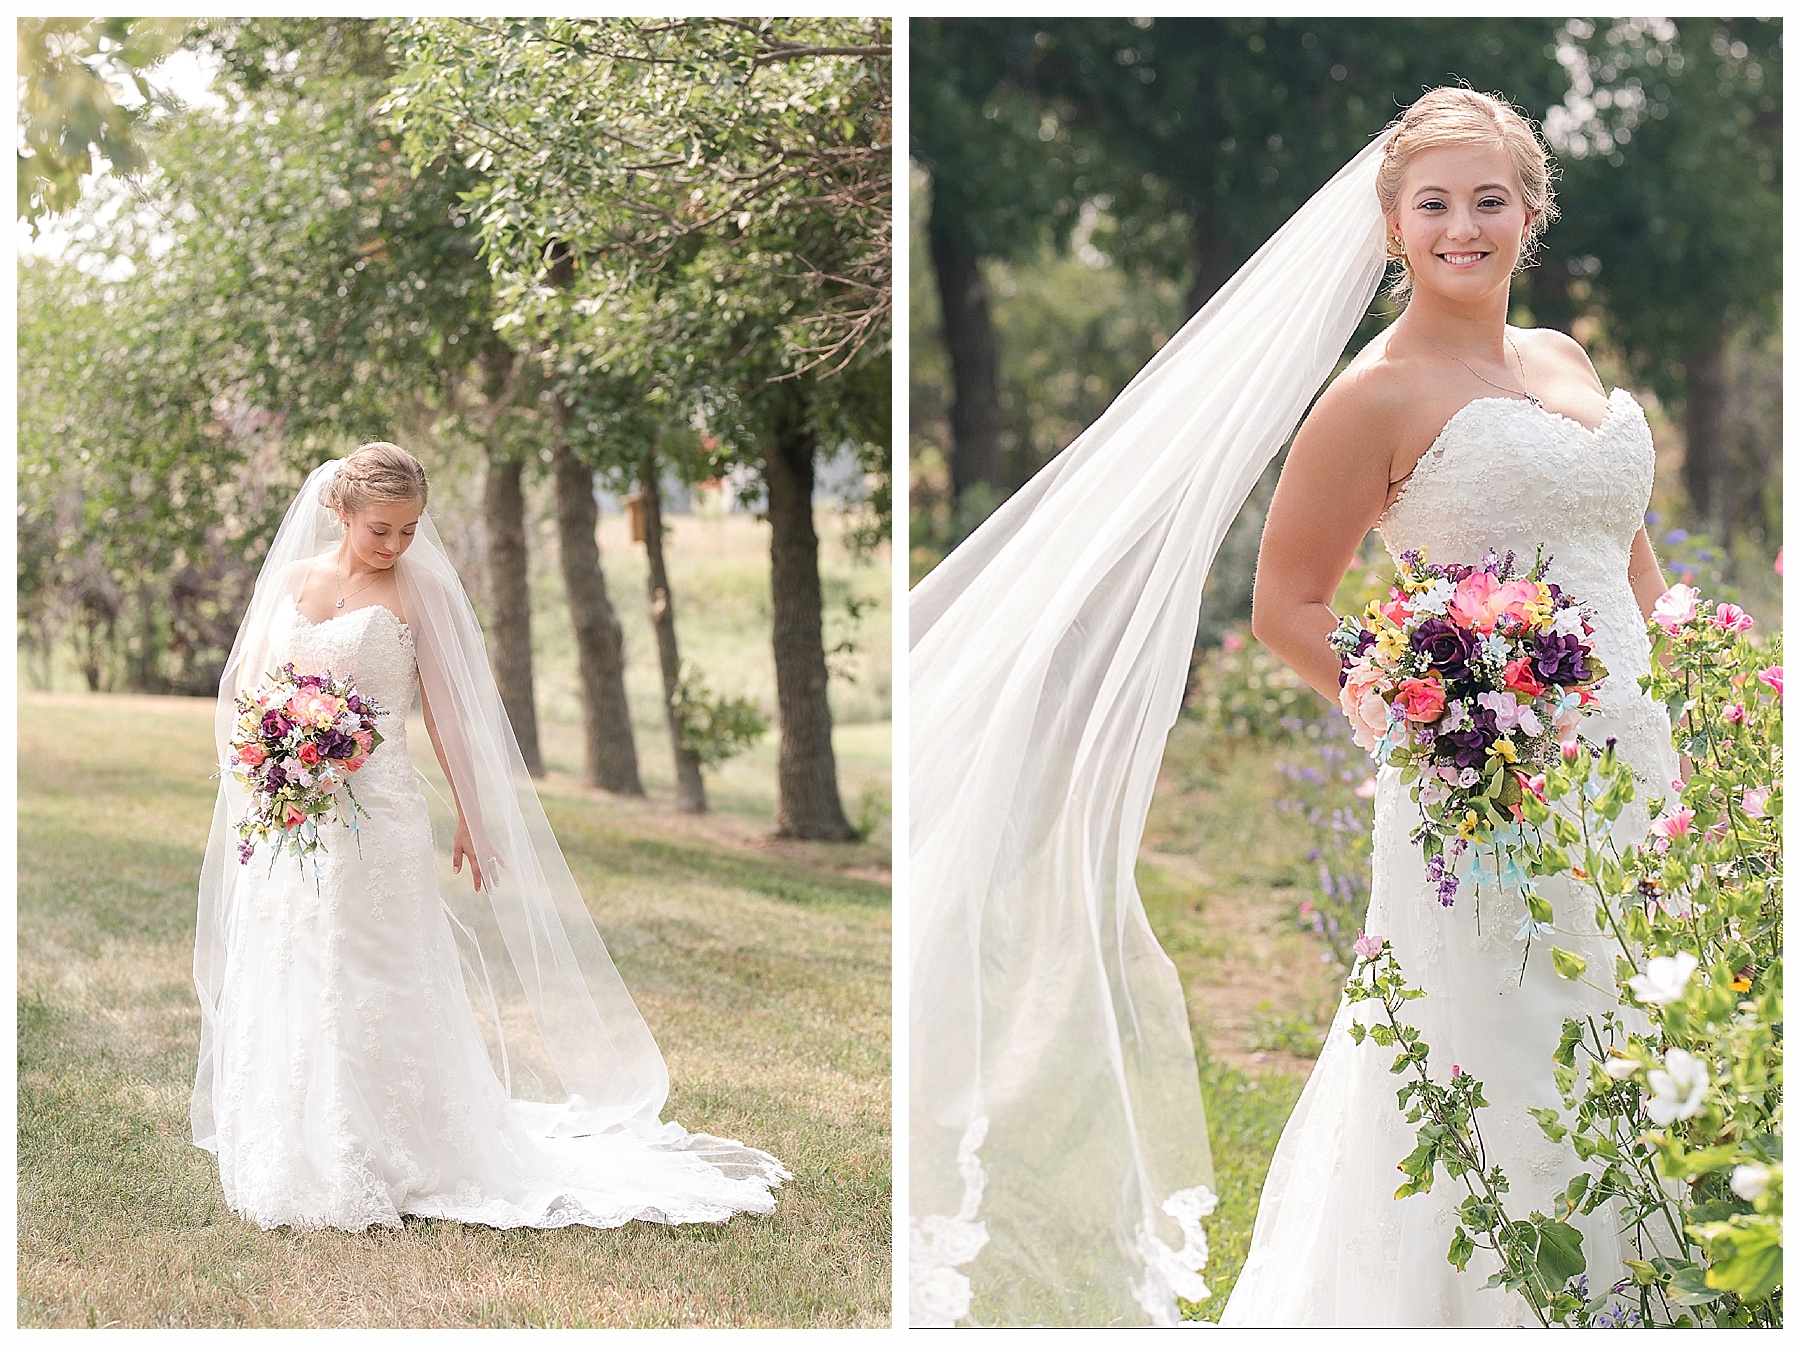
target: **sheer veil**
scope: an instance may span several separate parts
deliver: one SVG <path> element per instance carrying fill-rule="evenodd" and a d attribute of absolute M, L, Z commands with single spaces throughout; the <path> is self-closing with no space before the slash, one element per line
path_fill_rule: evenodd
<path fill-rule="evenodd" d="M 631 1132 L 658 1148 L 688 1150 L 731 1175 L 775 1181 L 785 1174 L 770 1156 L 660 1122 L 669 1082 L 661 1053 L 611 960 L 547 822 L 494 683 L 477 618 L 428 513 L 396 566 L 402 613 L 413 634 L 420 680 L 449 763 L 449 784 L 469 823 L 484 875 L 484 891 L 474 892 L 468 871 L 454 876 L 447 862 L 456 813 L 439 792 L 433 822 L 440 854 L 438 884 L 456 930 L 471 1002 L 487 1038 L 496 1072 L 546 1137 Z M 342 529 L 320 495 L 342 460 L 314 469 L 293 502 L 269 551 L 221 681 L 215 727 L 218 760 L 225 760 L 237 693 L 256 685 L 272 663 L 283 602 L 300 591 L 308 560 L 336 545 Z M 219 790 L 200 883 L 194 973 L 202 1009 L 202 1034 L 191 1116 L 195 1144 L 215 1150 L 214 1093 L 218 1008 L 239 889 L 263 858 L 246 868 L 237 863 L 234 829 L 248 798 L 226 775 Z"/>
<path fill-rule="evenodd" d="M 1184 692 L 1206 574 L 1228 527 L 1264 468 L 1289 437 L 1367 309 L 1385 271 L 1384 225 L 1374 188 L 1386 132 L 1329 181 L 1148 364 L 1100 418 L 914 589 L 910 603 L 910 1194 L 912 1323 L 1172 1323 L 1176 1298 L 1201 1299 L 1213 1175 L 1186 1002 L 1174 969 L 1148 924 L 1133 874 L 1164 744 Z"/>

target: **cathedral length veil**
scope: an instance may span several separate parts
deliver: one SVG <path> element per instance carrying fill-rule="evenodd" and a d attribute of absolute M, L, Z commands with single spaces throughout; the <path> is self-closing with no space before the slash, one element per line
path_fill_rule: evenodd
<path fill-rule="evenodd" d="M 463 956 L 467 988 L 498 1074 L 542 1136 L 632 1133 L 657 1149 L 682 1149 L 733 1176 L 777 1181 L 786 1174 L 767 1154 L 659 1122 L 669 1082 L 659 1049 L 611 961 L 545 817 L 493 680 L 477 618 L 428 513 L 395 569 L 402 608 L 413 633 L 421 685 L 432 707 L 456 799 L 462 803 L 484 877 L 484 891 L 473 892 L 468 869 L 454 876 L 447 865 L 455 811 L 445 806 L 433 820 L 440 858 L 438 880 Z M 247 868 L 237 863 L 235 825 L 248 801 L 243 789 L 223 776 L 201 876 L 194 969 L 202 1010 L 202 1035 L 191 1114 L 194 1143 L 215 1152 L 214 1094 L 218 1009 L 239 887 L 267 869 L 267 854 L 260 851 Z M 225 761 L 238 693 L 258 685 L 267 666 L 283 599 L 300 591 L 307 560 L 336 545 L 342 528 L 319 496 L 342 460 L 314 469 L 289 509 L 264 564 L 220 684 L 215 729 L 218 760 Z M 407 706 L 385 708 L 405 717 Z"/>
<path fill-rule="evenodd" d="M 1161 758 L 1184 692 L 1206 574 L 1228 527 L 1268 462 L 1289 437 L 1368 308 L 1385 271 L 1384 224 L 1374 188 L 1387 132 L 1343 167 L 1147 365 L 1102 416 L 916 587 L 910 601 L 910 1275 L 913 1326 L 967 1319 L 984 1324 L 1173 1322 L 1176 1298 L 1202 1299 L 1212 1168 L 1185 999 L 1173 966 L 1152 933 L 1134 882 L 1134 865 Z"/>

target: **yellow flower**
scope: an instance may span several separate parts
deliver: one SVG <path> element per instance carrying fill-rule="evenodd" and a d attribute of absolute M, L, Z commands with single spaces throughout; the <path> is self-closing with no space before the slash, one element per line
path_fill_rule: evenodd
<path fill-rule="evenodd" d="M 1498 757 L 1509 763 L 1517 762 L 1517 753 L 1510 739 L 1503 737 L 1496 740 L 1489 748 L 1489 755 Z"/>
<path fill-rule="evenodd" d="M 1397 660 L 1404 654 L 1407 644 L 1404 632 L 1398 627 L 1388 625 L 1377 633 L 1377 648 L 1384 657 Z"/>
<path fill-rule="evenodd" d="M 1743 993 L 1751 989 L 1752 982 L 1749 976 L 1743 972 L 1734 973 L 1730 988 L 1737 993 Z"/>
<path fill-rule="evenodd" d="M 1475 839 L 1479 828 L 1480 816 L 1473 810 L 1468 810 L 1457 826 L 1458 836 L 1465 841 Z"/>

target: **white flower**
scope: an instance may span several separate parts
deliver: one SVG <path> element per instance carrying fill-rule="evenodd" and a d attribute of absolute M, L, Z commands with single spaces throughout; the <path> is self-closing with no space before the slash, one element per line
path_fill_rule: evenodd
<path fill-rule="evenodd" d="M 1640 1068 L 1640 1063 L 1631 1058 L 1622 1056 L 1610 1056 L 1603 1064 L 1602 1069 L 1607 1076 L 1616 1081 L 1626 1080 Z"/>
<path fill-rule="evenodd" d="M 1432 583 L 1429 587 L 1415 595 L 1410 601 L 1414 612 L 1441 616 L 1447 612 L 1450 602 L 1454 596 L 1455 588 L 1448 580 L 1440 578 Z"/>
<path fill-rule="evenodd" d="M 1676 1121 L 1691 1118 L 1701 1111 L 1711 1081 L 1706 1063 L 1680 1048 L 1672 1048 L 1666 1053 L 1663 1069 L 1652 1069 L 1647 1077 L 1652 1096 L 1647 1106 L 1650 1117 L 1658 1126 L 1667 1126 Z"/>
<path fill-rule="evenodd" d="M 1770 1169 L 1760 1164 L 1744 1164 L 1734 1167 L 1730 1181 L 1731 1190 L 1742 1199 L 1752 1201 L 1760 1197 L 1767 1188 L 1773 1176 Z"/>
<path fill-rule="evenodd" d="M 1474 767 L 1462 768 L 1458 778 L 1458 786 L 1465 789 L 1474 786 L 1480 779 L 1480 774 Z"/>
<path fill-rule="evenodd" d="M 1496 667 L 1504 667 L 1508 660 L 1509 650 L 1508 642 L 1502 637 L 1492 634 L 1481 636 L 1479 641 L 1480 659 Z"/>
<path fill-rule="evenodd" d="M 1582 624 L 1583 618 L 1580 610 L 1574 606 L 1557 611 L 1549 629 L 1555 634 L 1561 636 L 1582 634 Z"/>
<path fill-rule="evenodd" d="M 1661 956 L 1651 958 L 1644 973 L 1630 979 L 1629 986 L 1640 1002 L 1645 1004 L 1666 1005 L 1681 999 L 1690 978 L 1698 966 L 1698 959 L 1691 953 L 1682 951 L 1671 957 Z"/>

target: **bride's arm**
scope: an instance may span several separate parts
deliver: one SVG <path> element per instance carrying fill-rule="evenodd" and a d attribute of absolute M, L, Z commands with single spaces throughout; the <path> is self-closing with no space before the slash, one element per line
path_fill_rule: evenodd
<path fill-rule="evenodd" d="M 458 822 L 452 849 L 452 867 L 455 872 L 461 873 L 463 860 L 468 860 L 475 889 L 479 892 L 483 886 L 483 876 L 461 799 L 456 790 L 455 776 L 450 767 L 431 708 L 431 704 L 421 682 L 420 695 L 425 725 L 436 756 L 453 796 L 457 811 Z"/>
<path fill-rule="evenodd" d="M 1668 588 L 1655 554 L 1646 528 L 1641 527 L 1632 542 L 1628 564 L 1628 578 L 1634 595 L 1646 622 L 1650 619 L 1655 603 Z"/>
<path fill-rule="evenodd" d="M 1380 516 L 1387 500 L 1389 456 L 1384 448 L 1371 448 L 1371 426 L 1383 424 L 1361 379 L 1347 374 L 1324 393 L 1296 436 L 1273 497 L 1262 538 L 1254 589 L 1252 628 L 1255 637 L 1335 704 L 1338 697 L 1339 659 L 1325 641 L 1339 620 L 1329 605 L 1365 536 Z"/>

